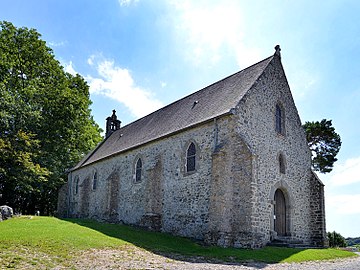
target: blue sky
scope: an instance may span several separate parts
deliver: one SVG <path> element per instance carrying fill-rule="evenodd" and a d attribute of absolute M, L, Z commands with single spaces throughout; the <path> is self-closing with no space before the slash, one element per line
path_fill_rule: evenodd
<path fill-rule="evenodd" d="M 237 1 L 233 0 L 213 1 L 113 0 L 101 1 L 79 0 L 34 0 L 30 1 L 16 0 L 9 1 L 1 0 L 0 19 L 9 21 L 18 27 L 24 26 L 37 29 L 67 71 L 80 73 L 89 82 L 92 102 L 92 111 L 95 119 L 104 129 L 105 119 L 114 107 L 124 125 L 156 109 L 274 54 L 274 45 L 280 44 L 284 68 L 302 121 L 316 121 L 324 118 L 333 120 L 333 124 L 342 138 L 343 145 L 332 173 L 320 176 L 326 187 L 327 230 L 340 232 L 345 237 L 360 236 L 360 147 L 358 141 L 360 133 L 360 19 L 360 1 L 323 1 Z"/>

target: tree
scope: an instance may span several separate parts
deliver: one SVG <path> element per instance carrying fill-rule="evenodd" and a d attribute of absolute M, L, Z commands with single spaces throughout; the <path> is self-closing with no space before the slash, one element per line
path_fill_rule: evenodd
<path fill-rule="evenodd" d="M 341 234 L 334 231 L 333 232 L 329 232 L 328 231 L 327 236 L 329 240 L 329 246 L 332 247 L 346 247 L 347 245 L 347 244 L 344 237 Z"/>
<path fill-rule="evenodd" d="M 340 149 L 341 145 L 341 139 L 339 135 L 335 131 L 334 127 L 332 127 L 332 121 L 324 119 L 319 122 L 306 122 L 303 126 L 305 130 L 306 134 L 307 141 L 310 149 L 312 153 L 312 164 L 314 171 L 318 171 L 322 173 L 327 173 L 332 171 L 334 163 L 337 161 L 336 155 L 337 155 Z"/>
<path fill-rule="evenodd" d="M 18 28 L 8 22 L 0 22 L 0 156 L 0 204 L 9 204 L 19 211 L 32 214 L 37 209 L 44 213 L 52 214 L 56 207 L 57 189 L 67 180 L 66 171 L 73 166 L 91 149 L 101 140 L 100 129 L 91 116 L 89 87 L 83 78 L 79 75 L 74 76 L 66 72 L 56 59 L 52 51 L 40 37 L 42 36 L 34 29 Z"/>
<path fill-rule="evenodd" d="M 345 239 L 348 246 L 360 246 L 360 237 L 357 237 L 353 238 L 349 237 Z"/>

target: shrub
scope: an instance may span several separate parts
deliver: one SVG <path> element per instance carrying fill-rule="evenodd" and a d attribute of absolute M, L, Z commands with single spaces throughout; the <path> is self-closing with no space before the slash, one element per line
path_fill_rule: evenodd
<path fill-rule="evenodd" d="M 347 245 L 347 244 L 344 237 L 341 234 L 334 231 L 333 232 L 329 232 L 328 231 L 327 236 L 329 240 L 329 246 L 332 247 L 346 247 Z"/>

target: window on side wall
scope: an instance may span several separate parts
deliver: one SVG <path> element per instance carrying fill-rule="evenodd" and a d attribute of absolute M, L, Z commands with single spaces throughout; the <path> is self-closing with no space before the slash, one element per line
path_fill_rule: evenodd
<path fill-rule="evenodd" d="M 142 172 L 142 162 L 141 158 L 139 158 L 136 163 L 135 170 L 135 182 L 141 182 Z"/>
<path fill-rule="evenodd" d="M 75 187 L 74 188 L 74 193 L 75 195 L 78 194 L 79 190 L 79 178 L 80 177 L 76 176 L 74 182 Z"/>
<path fill-rule="evenodd" d="M 93 190 L 96 190 L 97 186 L 98 175 L 96 170 L 95 169 L 93 176 L 93 187 L 92 185 Z"/>
<path fill-rule="evenodd" d="M 194 172 L 196 169 L 196 147 L 194 143 L 192 141 L 189 146 L 186 153 L 186 172 Z"/>
<path fill-rule="evenodd" d="M 285 165 L 285 159 L 283 155 L 283 154 L 280 153 L 278 158 L 279 166 L 279 171 L 281 174 L 285 174 L 286 170 Z"/>
<path fill-rule="evenodd" d="M 284 135 L 285 133 L 285 118 L 284 111 L 283 107 L 279 104 L 276 105 L 275 120 L 275 129 L 277 133 Z"/>

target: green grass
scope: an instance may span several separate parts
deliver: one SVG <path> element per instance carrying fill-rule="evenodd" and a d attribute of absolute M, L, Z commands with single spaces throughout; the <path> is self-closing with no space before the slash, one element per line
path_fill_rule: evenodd
<path fill-rule="evenodd" d="M 296 262 L 350 257 L 356 255 L 351 252 L 335 249 L 298 249 L 267 247 L 255 250 L 213 247 L 207 247 L 185 238 L 171 236 L 167 234 L 145 231 L 131 227 L 122 225 L 100 223 L 90 220 L 72 219 L 62 220 L 50 217 L 19 217 L 0 223 L 0 265 L 10 268 L 16 268 L 22 265 L 26 265 L 54 267 L 59 264 L 70 267 L 72 259 L 80 252 L 91 249 L 122 249 L 130 245 L 134 245 L 156 253 L 167 254 L 176 254 L 186 256 L 199 256 L 209 259 L 228 261 L 261 261 L 266 263 L 289 262 Z"/>
<path fill-rule="evenodd" d="M 38 264 L 40 265 L 44 264 L 50 267 L 60 264 L 65 264 L 70 261 L 77 252 L 93 248 L 119 248 L 127 242 L 119 239 L 108 237 L 102 233 L 71 222 L 50 217 L 25 217 L 15 218 L 0 223 L 0 265 L 6 264 L 8 268 L 15 267 L 22 263 L 30 264 L 34 265 Z"/>

